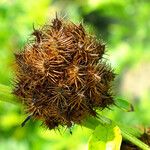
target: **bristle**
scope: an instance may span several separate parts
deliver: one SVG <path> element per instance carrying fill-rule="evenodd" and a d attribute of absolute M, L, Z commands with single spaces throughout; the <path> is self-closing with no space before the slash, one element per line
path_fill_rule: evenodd
<path fill-rule="evenodd" d="M 28 114 L 32 114 L 32 119 L 40 119 L 50 129 L 57 128 L 59 125 L 64 126 L 66 125 L 69 129 L 74 123 L 80 123 L 88 116 L 97 116 L 95 108 L 109 108 L 109 105 L 114 104 L 111 88 L 111 83 L 114 79 L 115 75 L 112 69 L 107 64 L 102 61 L 103 55 L 105 52 L 105 45 L 97 40 L 95 37 L 89 34 L 81 23 L 78 25 L 58 17 L 56 13 L 56 18 L 52 20 L 52 22 L 45 25 L 40 29 L 36 29 L 33 25 L 33 33 L 30 35 L 35 37 L 35 41 L 26 45 L 23 52 L 17 53 L 15 55 L 17 69 L 16 70 L 16 80 L 13 93 L 15 94 L 24 105 Z M 26 122 L 31 117 L 29 117 L 21 124 L 24 126 Z"/>

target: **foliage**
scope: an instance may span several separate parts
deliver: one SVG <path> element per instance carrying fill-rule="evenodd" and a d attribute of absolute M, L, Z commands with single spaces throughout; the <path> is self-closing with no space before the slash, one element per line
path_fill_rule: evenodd
<path fill-rule="evenodd" d="M 21 0 L 12 1 L 6 0 L 0 0 L 0 26 L 1 30 L 0 35 L 0 83 L 12 87 L 11 81 L 13 80 L 13 61 L 14 57 L 13 55 L 14 51 L 19 51 L 23 46 L 27 39 L 29 38 L 33 25 L 36 27 L 42 24 L 52 16 L 54 16 L 56 11 L 57 11 L 64 15 L 68 15 L 72 21 L 80 22 L 82 18 L 87 27 L 90 32 L 94 32 L 107 43 L 108 55 L 104 57 L 111 59 L 111 63 L 115 69 L 118 76 L 116 80 L 116 85 L 113 87 L 117 87 L 116 92 L 120 99 L 128 99 L 134 104 L 134 112 L 124 112 L 114 106 L 109 110 L 98 111 L 103 115 L 121 124 L 116 124 L 122 129 L 122 124 L 126 124 L 130 127 L 131 126 L 145 127 L 149 126 L 150 114 L 149 92 L 145 88 L 142 95 L 136 95 L 136 98 L 126 91 L 122 94 L 121 87 L 121 82 L 127 70 L 136 68 L 139 63 L 143 62 L 146 64 L 150 64 L 149 40 L 150 30 L 149 12 L 150 6 L 148 0 L 126 0 L 128 1 L 120 0 L 121 1 L 113 0 L 112 1 L 106 0 L 96 1 L 90 0 L 86 0 L 82 2 L 78 0 L 70 1 L 62 1 L 58 0 L 54 1 L 50 0 L 38 0 L 34 1 L 28 0 L 25 1 Z M 83 149 L 87 149 L 88 138 L 92 133 L 92 131 L 83 127 L 75 126 L 72 130 L 73 134 L 71 136 L 68 130 L 62 129 L 60 131 L 51 131 L 39 126 L 42 122 L 36 122 L 32 120 L 23 128 L 19 126 L 25 117 L 20 106 L 4 102 L 12 98 L 11 95 L 6 94 L 10 89 L 9 87 L 4 90 L 2 86 L 0 86 L 0 94 L 3 93 L 0 97 L 0 122 L 0 148 L 3 150 L 8 149 L 19 150 L 25 150 L 32 149 L 36 150 L 41 149 L 68 150 Z M 100 124 L 92 134 L 95 135 L 99 134 L 102 127 Z M 119 107 L 124 107 L 122 109 L 131 108 L 128 104 L 120 103 L 119 101 Z M 9 99 L 4 100 L 5 96 Z M 113 127 L 109 129 L 113 131 Z M 147 80 L 145 84 L 149 83 Z"/>
<path fill-rule="evenodd" d="M 121 143 L 122 139 L 121 131 L 120 131 L 119 127 L 112 123 L 108 125 L 98 125 L 94 131 L 90 139 L 89 144 L 89 150 L 97 150 L 99 149 L 104 150 L 106 149 L 119 150 L 120 148 Z"/>

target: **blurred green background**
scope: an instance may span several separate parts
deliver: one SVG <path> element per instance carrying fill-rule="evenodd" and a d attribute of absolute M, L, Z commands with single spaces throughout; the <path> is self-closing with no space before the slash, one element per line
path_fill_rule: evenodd
<path fill-rule="evenodd" d="M 14 51 L 21 50 L 33 31 L 33 24 L 37 28 L 54 17 L 56 12 L 61 16 L 71 19 L 73 22 L 78 23 L 83 21 L 90 33 L 96 34 L 99 39 L 103 39 L 107 46 L 107 52 L 106 59 L 109 59 L 111 64 L 115 70 L 116 73 L 118 74 L 114 84 L 114 90 L 117 96 L 129 101 L 134 105 L 135 112 L 124 112 L 116 107 L 112 107 L 111 110 L 105 110 L 101 113 L 110 118 L 127 125 L 132 125 L 138 128 L 143 129 L 150 126 L 150 56 L 150 17 L 149 12 L 150 8 L 150 4 L 149 0 L 71 0 L 4 0 L 0 0 L 0 83 L 7 85 L 12 86 L 12 80 L 14 75 L 13 70 Z M 30 120 L 23 129 L 20 125 L 26 116 L 23 111 L 23 107 L 18 104 L 13 104 L 2 101 L 0 101 L 0 150 L 82 150 L 87 149 L 88 139 L 92 131 L 80 126 L 75 125 L 72 129 L 73 134 L 71 135 L 68 129 L 63 128 L 58 131 L 50 131 L 44 127 L 41 126 L 41 122 Z"/>

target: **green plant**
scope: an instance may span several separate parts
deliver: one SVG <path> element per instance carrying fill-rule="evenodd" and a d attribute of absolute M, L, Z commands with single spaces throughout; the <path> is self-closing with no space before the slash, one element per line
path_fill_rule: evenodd
<path fill-rule="evenodd" d="M 105 149 L 110 147 L 113 149 L 119 149 L 122 141 L 122 136 L 141 148 L 146 150 L 150 148 L 131 134 L 129 129 L 97 113 L 95 108 L 103 108 L 107 107 L 111 104 L 115 104 L 122 109 L 130 111 L 132 110 L 132 106 L 126 102 L 120 99 L 114 100 L 110 92 L 111 82 L 115 76 L 113 72 L 102 60 L 99 64 L 105 49 L 103 44 L 97 42 L 95 38 L 85 34 L 83 26 L 81 24 L 77 26 L 72 23 L 64 23 L 57 18 L 53 22 L 52 26 L 46 26 L 41 30 L 34 30 L 33 35 L 36 37 L 33 45 L 26 48 L 24 52 L 16 54 L 17 70 L 17 82 L 12 92 L 21 99 L 25 104 L 30 114 L 29 115 L 22 125 L 31 117 L 41 119 L 51 130 L 61 125 L 67 125 L 69 128 L 74 122 L 94 130 L 94 132 L 89 141 L 89 149 Z M 12 101 L 13 99 L 11 88 L 1 85 L 1 95 L 3 100 Z M 86 53 L 83 49 L 84 44 L 90 48 Z M 40 85 L 36 83 L 40 80 Z M 51 34 L 52 38 L 48 38 Z M 86 87 L 82 86 L 86 83 Z M 63 112 L 62 115 L 58 113 Z M 59 48 L 63 49 L 62 52 Z M 43 91 L 44 88 L 47 91 Z M 58 43 L 60 44 L 58 48 Z M 61 55 L 58 53 L 61 52 Z M 140 133 L 136 133 L 136 135 Z"/>

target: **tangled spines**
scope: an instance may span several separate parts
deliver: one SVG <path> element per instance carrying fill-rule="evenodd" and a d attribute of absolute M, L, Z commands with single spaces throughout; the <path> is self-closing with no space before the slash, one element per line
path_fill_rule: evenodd
<path fill-rule="evenodd" d="M 50 129 L 54 129 L 60 125 L 62 126 L 67 125 L 67 127 L 71 127 L 74 122 L 79 124 L 88 116 L 96 116 L 96 109 L 99 108 L 103 109 L 114 103 L 111 90 L 111 83 L 114 79 L 115 75 L 110 67 L 103 60 L 103 55 L 105 52 L 105 45 L 99 41 L 93 36 L 86 32 L 82 24 L 75 24 L 64 19 L 60 19 L 56 16 L 51 22 L 45 25 L 40 29 L 34 29 L 32 36 L 34 40 L 30 43 L 26 44 L 23 51 L 15 54 L 16 70 L 16 81 L 13 92 L 19 99 L 23 103 L 28 114 L 33 118 L 41 120 Z"/>

